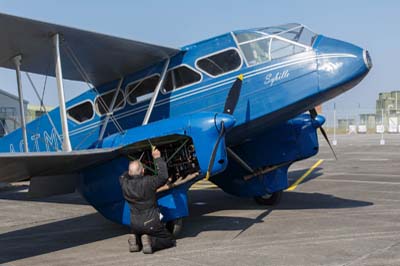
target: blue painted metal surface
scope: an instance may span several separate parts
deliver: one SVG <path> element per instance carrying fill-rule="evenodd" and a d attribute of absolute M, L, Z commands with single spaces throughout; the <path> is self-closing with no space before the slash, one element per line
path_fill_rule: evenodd
<path fill-rule="evenodd" d="M 245 158 L 247 164 L 253 169 L 258 170 L 264 167 L 285 164 L 281 167 L 268 173 L 245 180 L 244 176 L 251 174 L 245 170 L 233 160 L 229 160 L 229 164 L 227 170 L 221 174 L 212 177 L 211 181 L 220 187 L 226 192 L 237 196 L 248 197 L 259 196 L 286 189 L 288 186 L 287 171 L 290 165 L 296 161 L 302 160 L 310 157 L 316 154 L 319 148 L 316 130 L 320 126 L 326 121 L 323 117 L 319 116 L 314 120 L 306 113 L 295 118 L 275 126 L 271 127 L 265 132 L 250 135 L 239 145 L 232 147 L 232 150 L 242 158 Z"/>
<path fill-rule="evenodd" d="M 128 130 L 123 134 L 116 133 L 106 138 L 100 145 L 101 148 L 121 146 L 127 146 L 132 143 L 155 138 L 162 136 L 171 136 L 178 135 L 190 137 L 193 141 L 200 168 L 200 179 L 207 171 L 208 165 L 214 144 L 219 135 L 221 121 L 224 121 L 225 128 L 228 132 L 234 125 L 235 121 L 231 115 L 201 112 L 196 114 L 177 117 L 167 120 L 162 120 L 140 127 L 133 128 Z M 79 190 L 89 203 L 95 207 L 99 212 L 109 219 L 129 226 L 129 212 L 122 194 L 119 182 L 119 177 L 128 167 L 129 160 L 125 157 L 121 157 L 103 164 L 88 168 L 83 171 Z M 190 186 L 195 180 L 166 192 L 160 194 L 158 203 L 164 216 L 164 220 L 167 221 L 188 215 L 187 198 L 186 192 Z M 225 142 L 221 141 L 217 150 L 216 161 L 212 169 L 212 174 L 216 174 L 222 172 L 226 167 L 228 163 L 225 147 Z"/>
<path fill-rule="evenodd" d="M 222 112 L 228 92 L 239 73 L 244 75 L 242 90 L 234 116 L 236 124 L 226 137 L 226 143 L 255 168 L 287 162 L 285 166 L 249 181 L 243 181 L 244 170 L 231 160 L 227 167 L 225 140 L 221 141 L 216 157 L 225 159 L 223 165 L 214 164 L 213 174 L 228 169 L 222 174 L 212 177 L 212 181 L 229 193 L 240 196 L 256 196 L 287 188 L 287 170 L 290 163 L 310 157 L 318 152 L 318 143 L 315 131 L 317 123 L 323 123 L 323 118 L 319 116 L 315 122 L 302 113 L 327 100 L 353 87 L 368 73 L 369 67 L 365 59 L 366 51 L 354 45 L 320 35 L 315 36 L 312 46 L 302 52 L 253 65 L 248 64 L 234 37 L 235 33 L 227 33 L 216 37 L 183 47 L 182 52 L 171 58 L 169 69 L 184 64 L 198 71 L 201 76 L 201 81 L 168 93 L 160 93 L 148 125 L 140 128 L 149 100 L 133 104 L 127 103 L 112 115 L 126 132 L 119 132 L 112 121 L 108 122 L 105 138 L 101 143 L 97 142 L 102 123 L 105 117 L 96 112 L 93 118 L 83 123 L 79 124 L 72 120 L 68 120 L 72 146 L 74 150 L 85 149 L 96 147 L 119 147 L 149 138 L 174 134 L 190 136 L 195 144 L 200 165 L 204 173 L 209 160 L 211 149 L 219 132 L 213 124 L 215 113 Z M 105 164 L 90 168 L 82 172 L 80 191 L 90 203 L 106 217 L 120 223 L 129 224 L 129 209 L 122 197 L 118 182 L 118 176 L 126 169 L 128 161 L 124 158 L 119 158 Z M 55 151 L 61 149 L 61 141 L 57 137 L 56 131 L 61 132 L 58 107 L 49 113 L 57 129 L 51 127 L 47 116 L 43 116 L 28 124 L 28 146 L 31 151 Z M 241 68 L 214 78 L 196 67 L 196 59 L 228 48 L 237 49 L 242 58 Z M 159 203 L 166 220 L 174 219 L 188 215 L 186 193 L 190 183 L 160 195 Z M 102 93 L 117 87 L 117 80 L 90 90 L 67 102 L 67 108 L 88 100 L 94 104 L 98 93 Z M 16 130 L 0 140 L 0 152 L 22 152 L 21 130 Z M 129 83 L 160 72 L 164 63 L 160 63 L 125 77 L 122 86 L 124 91 Z M 257 34 L 255 29 L 236 33 Z M 225 117 L 226 122 L 234 123 L 231 118 Z"/>

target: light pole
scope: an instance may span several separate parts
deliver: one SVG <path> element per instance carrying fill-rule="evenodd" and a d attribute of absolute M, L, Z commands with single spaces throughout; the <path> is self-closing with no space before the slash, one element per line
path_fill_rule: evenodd
<path fill-rule="evenodd" d="M 380 145 L 385 145 L 384 134 L 384 111 L 382 107 L 381 112 L 381 134 Z"/>

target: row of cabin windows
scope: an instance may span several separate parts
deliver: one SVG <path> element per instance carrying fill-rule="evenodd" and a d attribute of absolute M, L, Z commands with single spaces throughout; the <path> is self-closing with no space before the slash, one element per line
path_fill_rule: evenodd
<path fill-rule="evenodd" d="M 236 49 L 230 49 L 198 60 L 196 64 L 199 69 L 214 77 L 239 69 L 242 62 L 241 58 Z M 187 66 L 183 65 L 172 69 L 167 72 L 165 82 L 163 86 L 163 92 L 167 93 L 200 81 L 202 75 Z M 160 80 L 160 75 L 154 75 L 139 81 L 128 84 L 126 90 L 126 97 L 129 103 L 133 104 L 151 99 L 154 91 Z M 119 89 L 113 109 L 111 105 L 115 94 L 115 89 L 96 98 L 95 105 L 96 111 L 101 115 L 108 113 L 112 109 L 115 111 L 124 107 L 125 103 L 125 94 Z M 76 122 L 81 123 L 91 119 L 94 115 L 94 111 L 91 102 L 87 101 L 73 107 L 67 111 L 69 117 Z"/>

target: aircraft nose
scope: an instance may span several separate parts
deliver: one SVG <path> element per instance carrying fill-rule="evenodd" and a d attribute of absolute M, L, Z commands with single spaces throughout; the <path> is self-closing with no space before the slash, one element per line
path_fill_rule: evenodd
<path fill-rule="evenodd" d="M 372 60 L 371 58 L 368 50 L 364 49 L 363 52 L 363 58 L 365 66 L 369 69 L 371 69 L 373 65 Z"/>
<path fill-rule="evenodd" d="M 365 77 L 372 67 L 372 62 L 370 54 L 367 50 L 353 44 L 339 40 L 323 36 L 320 36 L 315 48 L 318 55 L 318 65 L 319 87 L 320 92 L 326 96 L 326 100 L 334 97 L 352 88 L 360 82 Z"/>

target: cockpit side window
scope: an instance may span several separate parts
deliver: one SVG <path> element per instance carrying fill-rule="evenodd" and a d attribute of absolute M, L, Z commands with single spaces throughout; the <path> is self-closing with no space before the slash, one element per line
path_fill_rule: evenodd
<path fill-rule="evenodd" d="M 264 38 L 259 40 L 253 41 L 247 41 L 240 45 L 240 49 L 241 49 L 246 59 L 249 66 L 256 65 L 270 60 L 269 49 L 271 39 L 269 38 Z"/>
<path fill-rule="evenodd" d="M 292 24 L 288 24 L 257 29 L 256 32 L 264 33 L 268 35 L 274 35 L 279 36 L 288 40 L 292 41 L 308 46 L 312 46 L 317 34 L 311 31 L 310 29 L 303 25 L 294 23 L 290 23 Z"/>
<path fill-rule="evenodd" d="M 282 40 L 275 38 L 273 38 L 271 44 L 270 55 L 271 53 L 271 59 L 275 59 L 284 57 L 292 55 L 303 52 L 306 50 L 304 47 Z"/>
<path fill-rule="evenodd" d="M 239 43 L 243 43 L 249 41 L 257 39 L 264 37 L 266 36 L 261 33 L 249 31 L 250 32 L 241 32 L 240 34 L 236 34 L 236 38 Z"/>
<path fill-rule="evenodd" d="M 242 31 L 235 33 L 235 37 L 238 44 L 243 53 L 248 65 L 251 66 L 263 63 L 272 60 L 285 57 L 304 52 L 310 50 L 316 36 L 316 34 L 307 29 L 305 26 L 298 24 L 289 24 L 285 25 L 263 28 L 246 31 Z"/>

